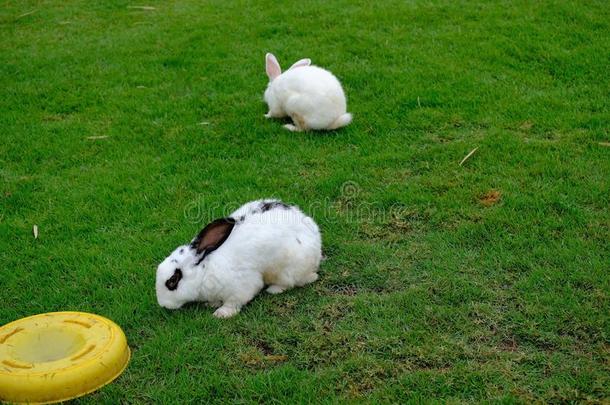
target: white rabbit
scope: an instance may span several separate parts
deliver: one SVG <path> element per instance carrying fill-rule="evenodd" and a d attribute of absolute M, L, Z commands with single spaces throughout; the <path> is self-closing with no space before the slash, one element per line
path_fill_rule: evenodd
<path fill-rule="evenodd" d="M 266 72 L 269 78 L 269 83 L 264 95 L 264 99 L 270 110 L 264 117 L 271 118 L 291 117 L 293 124 L 286 124 L 284 127 L 292 131 L 315 130 L 332 130 L 348 125 L 352 120 L 352 115 L 346 112 L 346 98 L 340 82 L 331 72 L 316 66 L 310 66 L 311 59 L 302 59 L 298 61 L 282 74 L 279 63 L 273 54 L 266 53 Z"/>
<path fill-rule="evenodd" d="M 156 291 L 158 303 L 165 308 L 178 309 L 187 302 L 204 301 L 218 308 L 214 313 L 215 317 L 226 318 L 237 314 L 241 308 L 256 296 L 264 286 L 268 285 L 267 292 L 277 294 L 296 286 L 303 286 L 318 279 L 317 273 L 321 259 L 321 238 L 319 229 L 315 222 L 296 207 L 287 205 L 278 200 L 257 200 L 244 205 L 227 217 L 215 220 L 209 224 L 187 245 L 179 246 L 158 267 L 156 275 Z"/>

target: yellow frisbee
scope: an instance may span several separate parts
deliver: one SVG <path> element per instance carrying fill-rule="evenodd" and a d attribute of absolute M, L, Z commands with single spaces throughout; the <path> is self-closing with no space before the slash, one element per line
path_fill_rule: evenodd
<path fill-rule="evenodd" d="M 56 312 L 37 315 L 21 319 L 0 327 L 0 401 L 23 403 L 48 403 L 64 401 L 87 394 L 111 382 L 123 372 L 130 359 L 130 351 L 123 331 L 113 322 L 105 318 L 94 314 L 74 312 Z"/>

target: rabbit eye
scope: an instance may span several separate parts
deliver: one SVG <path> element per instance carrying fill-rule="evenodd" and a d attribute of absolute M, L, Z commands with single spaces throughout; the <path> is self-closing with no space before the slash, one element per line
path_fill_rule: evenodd
<path fill-rule="evenodd" d="M 168 290 L 172 291 L 176 289 L 179 283 L 179 282 L 182 278 L 182 272 L 180 269 L 176 269 L 173 275 L 167 280 L 165 284 L 168 289 Z"/>

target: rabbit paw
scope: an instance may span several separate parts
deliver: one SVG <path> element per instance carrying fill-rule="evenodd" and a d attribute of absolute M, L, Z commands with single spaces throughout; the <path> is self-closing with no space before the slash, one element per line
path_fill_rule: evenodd
<path fill-rule="evenodd" d="M 302 130 L 296 126 L 292 124 L 287 124 L 283 127 L 291 131 L 296 132 L 301 132 Z"/>
<path fill-rule="evenodd" d="M 237 314 L 240 310 L 237 308 L 229 306 L 223 306 L 219 308 L 212 314 L 216 317 L 219 318 L 229 318 Z"/>
<path fill-rule="evenodd" d="M 266 291 L 271 294 L 278 294 L 283 292 L 287 289 L 285 287 L 277 285 L 272 285 L 267 288 Z"/>

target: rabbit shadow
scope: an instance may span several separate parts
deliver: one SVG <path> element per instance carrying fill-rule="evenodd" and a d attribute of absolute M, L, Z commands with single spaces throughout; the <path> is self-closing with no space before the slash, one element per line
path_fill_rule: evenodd
<path fill-rule="evenodd" d="M 166 318 L 171 316 L 175 312 L 206 314 L 215 319 L 217 318 L 212 315 L 220 306 L 215 306 L 207 302 L 194 301 L 186 303 L 178 310 L 173 310 L 162 308 L 164 317 Z M 273 305 L 273 299 L 279 295 L 283 295 L 293 293 L 297 288 L 288 290 L 281 294 L 270 294 L 266 292 L 267 284 L 251 301 L 250 301 L 241 308 L 240 312 L 232 317 L 225 319 L 229 319 L 241 316 L 245 312 L 256 302 L 267 302 L 271 305 Z"/>
<path fill-rule="evenodd" d="M 291 131 L 284 127 L 286 124 L 294 125 L 292 118 L 288 116 L 284 117 L 276 118 L 266 118 L 263 113 L 263 118 L 265 123 L 272 124 L 276 129 L 279 123 L 282 133 L 294 135 L 297 134 L 307 138 L 314 138 L 327 137 L 332 138 L 341 135 L 345 130 L 345 128 L 340 128 L 329 130 L 314 130 L 310 129 L 301 131 Z"/>

